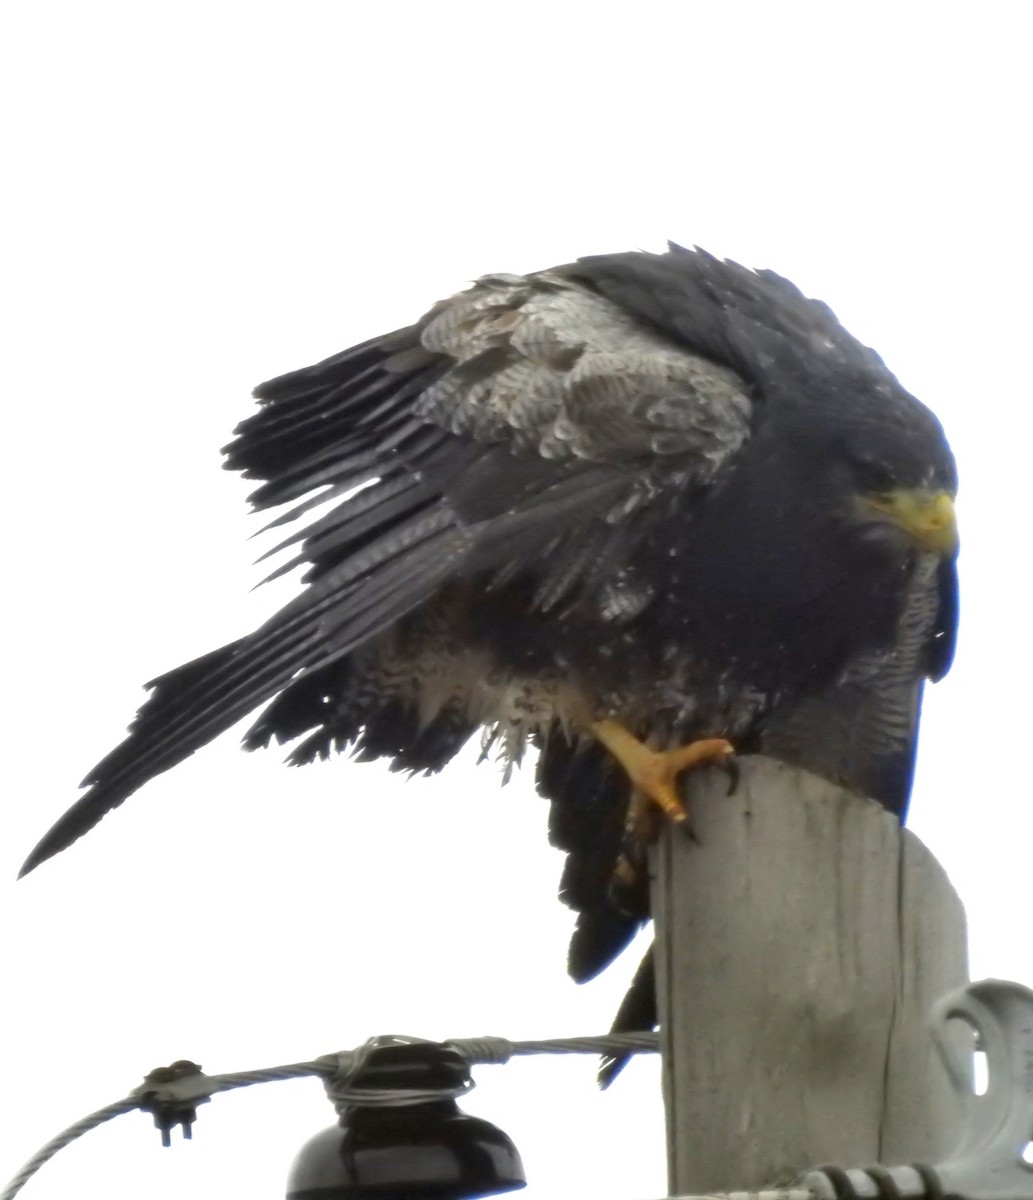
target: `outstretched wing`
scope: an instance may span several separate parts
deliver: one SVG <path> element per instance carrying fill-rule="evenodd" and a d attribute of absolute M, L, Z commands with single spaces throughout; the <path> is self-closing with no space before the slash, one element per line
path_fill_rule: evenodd
<path fill-rule="evenodd" d="M 23 873 L 69 845 L 147 780 L 172 767 L 271 697 L 345 656 L 435 596 L 451 580 L 471 578 L 487 588 L 517 578 L 533 583 L 531 606 L 544 612 L 575 601 L 600 583 L 601 573 L 615 572 L 669 496 L 707 487 L 749 436 L 753 408 L 748 387 L 735 372 L 652 326 L 570 274 L 548 272 L 528 277 L 491 276 L 434 308 L 421 322 L 260 386 L 261 409 L 241 425 L 227 450 L 228 466 L 266 481 L 251 498 L 258 509 L 294 503 L 274 524 L 286 523 L 335 498 L 336 505 L 284 543 L 298 547 L 290 566 L 306 565 L 304 591 L 254 633 L 157 678 L 125 741 L 88 774 L 88 792 L 60 819 L 29 856 Z"/>

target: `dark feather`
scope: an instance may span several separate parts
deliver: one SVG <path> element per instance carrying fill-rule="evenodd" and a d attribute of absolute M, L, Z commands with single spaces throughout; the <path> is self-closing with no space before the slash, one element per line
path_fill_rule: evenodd
<path fill-rule="evenodd" d="M 619 1034 L 653 1030 L 658 1025 L 658 1011 L 653 947 L 650 947 L 640 964 L 624 997 L 611 1027 L 611 1033 Z M 618 1054 L 605 1056 L 601 1059 L 597 1074 L 597 1081 L 602 1089 L 608 1088 L 627 1064 L 631 1056 Z"/>

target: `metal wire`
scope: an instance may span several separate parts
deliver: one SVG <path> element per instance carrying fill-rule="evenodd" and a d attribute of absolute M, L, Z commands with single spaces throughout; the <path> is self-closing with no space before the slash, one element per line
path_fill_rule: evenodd
<path fill-rule="evenodd" d="M 653 1033 L 630 1034 L 520 1041 L 491 1037 L 447 1040 L 444 1044 L 457 1050 L 472 1064 L 501 1064 L 516 1056 L 539 1054 L 585 1053 L 609 1055 L 657 1052 L 659 1048 L 658 1034 Z M 316 1060 L 219 1075 L 195 1075 L 163 1085 L 162 1089 L 174 1094 L 183 1088 L 190 1088 L 191 1095 L 201 1098 L 251 1085 L 316 1075 L 330 1085 L 344 1074 L 355 1074 L 364 1048 L 324 1056 Z M 50 1140 L 19 1171 L 0 1194 L 0 1200 L 13 1200 L 24 1185 L 43 1165 L 74 1140 L 115 1117 L 142 1108 L 146 1094 L 139 1089 L 131 1095 L 104 1107 L 77 1122 Z M 412 1104 L 418 1097 L 407 1091 L 403 1100 Z M 400 1096 L 387 1102 L 403 1102 Z"/>
<path fill-rule="evenodd" d="M 135 1097 L 127 1097 L 122 1100 L 106 1106 L 73 1124 L 54 1137 L 31 1158 L 12 1179 L 0 1195 L 0 1200 L 12 1200 L 28 1180 L 53 1156 L 79 1137 L 115 1117 L 139 1108 L 139 1100 Z"/>

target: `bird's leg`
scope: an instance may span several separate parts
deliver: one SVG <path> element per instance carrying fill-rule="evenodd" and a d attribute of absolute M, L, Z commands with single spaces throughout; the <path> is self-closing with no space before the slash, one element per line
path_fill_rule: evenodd
<path fill-rule="evenodd" d="M 613 755 L 625 770 L 633 787 L 633 796 L 628 812 L 628 832 L 635 837 L 648 820 L 649 804 L 656 806 L 672 823 L 688 826 L 689 813 L 676 788 L 677 777 L 684 771 L 707 763 L 724 763 L 733 750 L 731 743 L 721 738 L 700 739 L 668 750 L 656 750 L 647 746 L 615 720 L 605 719 L 592 723 L 592 732 Z"/>
<path fill-rule="evenodd" d="M 694 837 L 688 810 L 676 791 L 677 777 L 685 770 L 710 762 L 725 767 L 734 762 L 732 745 L 723 738 L 702 739 L 667 751 L 651 748 L 635 737 L 617 721 L 607 719 L 591 723 L 593 733 L 623 767 L 632 785 L 631 795 L 626 813 L 623 845 L 613 869 L 609 890 L 611 902 L 620 911 L 635 915 L 647 910 L 648 898 L 643 896 L 643 889 L 648 887 L 646 865 L 646 847 L 656 839 L 658 822 L 666 818 Z"/>
<path fill-rule="evenodd" d="M 636 913 L 642 911 L 643 901 L 641 894 L 645 878 L 645 848 L 656 838 L 658 821 L 664 817 L 693 837 L 689 811 L 677 791 L 678 776 L 684 771 L 708 762 L 727 769 L 733 762 L 733 746 L 723 738 L 703 738 L 669 750 L 656 750 L 640 741 L 616 720 L 593 721 L 590 729 L 624 769 L 631 783 L 631 792 L 624 823 L 624 845 L 614 866 L 609 891 L 613 903 L 622 912 Z"/>

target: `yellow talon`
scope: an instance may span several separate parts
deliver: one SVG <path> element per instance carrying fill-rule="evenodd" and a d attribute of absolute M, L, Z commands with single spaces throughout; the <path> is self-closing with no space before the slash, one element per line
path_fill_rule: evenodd
<path fill-rule="evenodd" d="M 683 824 L 689 820 L 689 814 L 676 789 L 677 778 L 685 770 L 708 763 L 721 761 L 735 751 L 731 743 L 721 738 L 702 739 L 665 751 L 652 750 L 613 719 L 606 719 L 592 724 L 593 733 L 615 757 L 627 773 L 635 792 L 628 813 L 629 832 L 636 831 L 645 818 L 643 801 L 650 801 L 674 823 Z"/>

